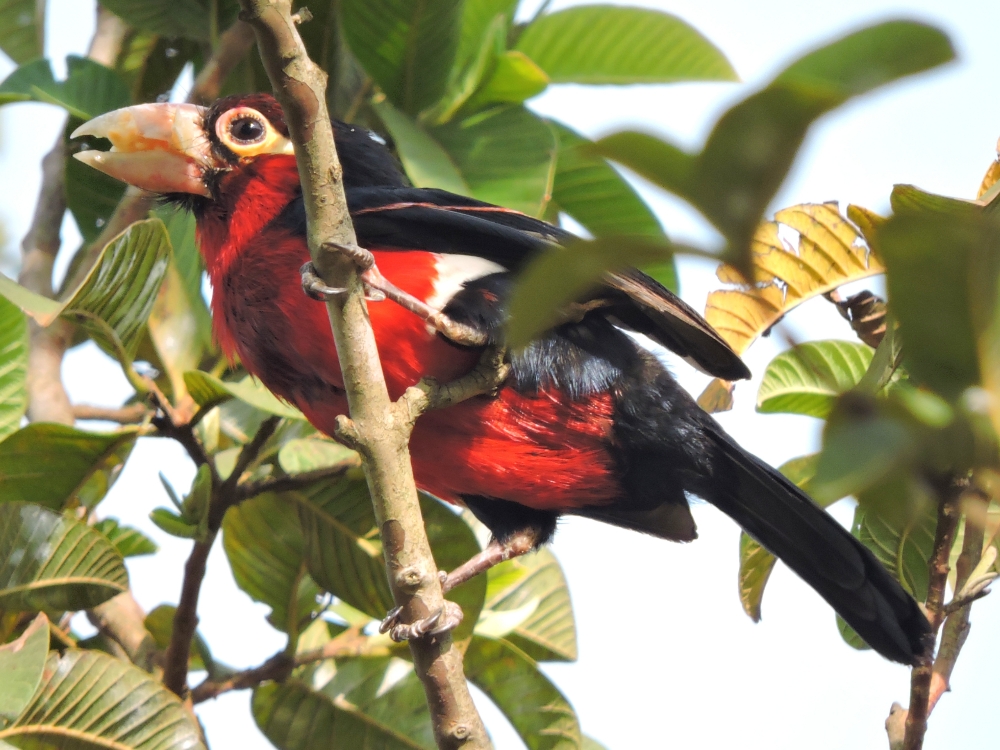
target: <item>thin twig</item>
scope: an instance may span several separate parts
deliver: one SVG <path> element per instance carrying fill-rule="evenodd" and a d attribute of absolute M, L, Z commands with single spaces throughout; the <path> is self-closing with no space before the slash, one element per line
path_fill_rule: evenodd
<path fill-rule="evenodd" d="M 930 686 L 933 669 L 933 646 L 944 615 L 944 594 L 950 569 L 949 558 L 959 519 L 959 508 L 960 498 L 968 485 L 967 480 L 953 480 L 941 487 L 933 553 L 928 565 L 929 579 L 926 609 L 933 633 L 928 637 L 925 652 L 911 672 L 911 685 L 910 702 L 905 724 L 905 734 L 902 746 L 903 750 L 921 750 L 929 713 Z"/>
<path fill-rule="evenodd" d="M 277 428 L 280 419 L 275 416 L 264 421 L 251 441 L 241 450 L 232 474 L 224 481 L 220 481 L 213 463 L 194 433 L 189 423 L 177 425 L 171 423 L 167 417 L 158 417 L 156 423 L 159 429 L 182 443 L 196 462 L 209 466 L 213 476 L 206 537 L 195 542 L 185 566 L 181 595 L 174 616 L 170 642 L 165 656 L 163 684 L 182 698 L 187 691 L 187 676 L 191 645 L 198 623 L 197 609 L 201 586 L 205 575 L 208 556 L 222 523 L 226 511 L 236 503 L 241 494 L 239 478 L 256 459 L 267 441 Z"/>
<path fill-rule="evenodd" d="M 112 408 L 81 404 L 76 404 L 72 406 L 73 415 L 76 420 L 96 420 L 113 422 L 124 425 L 133 424 L 142 424 L 150 415 L 150 411 L 144 404 L 135 403 L 127 406 Z"/>
<path fill-rule="evenodd" d="M 986 592 L 982 590 L 971 596 L 962 597 L 958 595 L 948 606 L 949 612 L 943 628 L 940 646 L 933 667 L 928 704 L 928 715 L 932 712 L 937 702 L 944 693 L 950 690 L 950 678 L 962 648 L 968 636 L 970 629 L 971 604 L 974 599 L 983 596 Z M 984 527 L 971 521 L 971 516 L 967 514 L 966 518 L 962 550 L 956 563 L 956 592 L 962 592 L 979 562 L 982 553 L 984 538 Z"/>
<path fill-rule="evenodd" d="M 240 0 L 243 18 L 254 27 L 261 56 L 288 123 L 295 150 L 306 209 L 308 243 L 318 274 L 325 285 L 346 291 L 326 302 L 346 391 L 353 430 L 363 460 L 381 537 L 389 584 L 405 623 L 417 622 L 445 608 L 441 584 L 422 519 L 407 448 L 410 426 L 406 420 L 394 419 L 399 410 L 389 399 L 365 302 L 364 291 L 355 262 L 334 248 L 356 246 L 356 238 L 348 211 L 326 101 L 327 75 L 310 60 L 291 18 L 291 0 Z M 472 699 L 462 670 L 462 656 L 447 632 L 435 637 L 409 641 L 415 669 L 424 687 L 438 748 L 486 749 L 492 746 Z"/>
<path fill-rule="evenodd" d="M 196 704 L 215 698 L 224 693 L 236 690 L 252 689 L 268 681 L 282 681 L 288 678 L 294 668 L 329 659 L 365 656 L 385 656 L 391 653 L 391 646 L 382 638 L 365 636 L 358 627 L 352 627 L 325 643 L 321 648 L 298 654 L 293 660 L 284 650 L 274 654 L 259 666 L 238 672 L 222 680 L 207 679 L 191 690 L 191 701 Z"/>
<path fill-rule="evenodd" d="M 318 482 L 341 476 L 347 469 L 356 467 L 360 465 L 359 460 L 353 458 L 330 467 L 277 478 L 270 478 L 254 482 L 246 482 L 237 486 L 234 497 L 234 504 L 238 504 L 258 495 L 270 492 L 276 493 L 301 490 L 306 488 Z"/>

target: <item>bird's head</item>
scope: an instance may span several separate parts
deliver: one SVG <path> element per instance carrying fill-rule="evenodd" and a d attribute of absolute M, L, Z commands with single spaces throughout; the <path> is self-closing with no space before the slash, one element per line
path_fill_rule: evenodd
<path fill-rule="evenodd" d="M 210 201 L 218 199 L 224 190 L 227 176 L 263 159 L 287 165 L 294 164 L 294 151 L 281 107 L 272 96 L 265 93 L 225 97 L 207 108 L 191 104 L 167 103 L 142 104 L 109 112 L 89 121 L 75 130 L 71 137 L 96 137 L 111 140 L 111 151 L 85 150 L 75 154 L 76 158 L 109 175 L 139 188 L 160 194 L 198 196 Z M 366 129 L 334 121 L 334 131 L 346 186 L 405 185 L 405 180 L 394 158 L 380 138 Z"/>

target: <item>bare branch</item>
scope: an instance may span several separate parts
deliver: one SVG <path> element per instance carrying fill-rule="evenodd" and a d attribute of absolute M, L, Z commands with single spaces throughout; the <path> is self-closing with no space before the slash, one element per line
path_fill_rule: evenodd
<path fill-rule="evenodd" d="M 928 715 L 932 712 L 941 696 L 950 689 L 950 678 L 970 630 L 971 602 L 987 593 L 984 589 L 968 593 L 964 591 L 979 566 L 984 540 L 984 527 L 972 521 L 971 515 L 967 514 L 965 526 L 962 550 L 956 563 L 956 589 L 958 593 L 948 607 L 949 612 L 943 628 L 940 646 L 933 667 L 928 704 Z"/>
<path fill-rule="evenodd" d="M 283 477 L 271 478 L 260 481 L 243 483 L 236 488 L 234 500 L 234 504 L 238 504 L 252 497 L 268 492 L 284 492 L 304 489 L 318 482 L 341 476 L 347 469 L 358 466 L 359 462 L 355 458 L 325 468 Z"/>
<path fill-rule="evenodd" d="M 72 406 L 73 417 L 77 420 L 97 420 L 114 422 L 120 424 L 141 424 L 149 417 L 150 411 L 144 404 L 136 403 L 118 408 L 110 408 L 91 405 L 77 404 Z"/>
<path fill-rule="evenodd" d="M 249 25 L 241 21 L 237 21 L 219 37 L 219 42 L 213 55 L 199 73 L 187 98 L 188 103 L 207 104 L 218 98 L 222 86 L 231 71 L 243 58 L 254 44 L 254 33 Z"/>
<path fill-rule="evenodd" d="M 130 592 L 125 592 L 87 611 L 88 619 L 100 633 L 119 645 L 133 663 L 148 671 L 153 671 L 157 653 L 157 646 L 152 636 L 144 626 L 145 614 Z"/>
<path fill-rule="evenodd" d="M 197 607 L 201 586 L 204 578 L 208 556 L 217 532 L 210 532 L 205 540 L 196 542 L 186 563 L 180 599 L 175 612 L 171 637 L 164 661 L 163 685 L 183 699 L 187 691 L 187 677 L 191 643 L 198 624 Z"/>
<path fill-rule="evenodd" d="M 388 577 L 396 604 L 402 607 L 402 620 L 412 624 L 445 607 L 441 585 L 423 524 L 407 448 L 410 425 L 393 418 L 394 407 L 387 393 L 356 262 L 336 248 L 357 246 L 346 203 L 339 164 L 326 105 L 326 74 L 310 61 L 291 17 L 291 0 L 241 0 L 242 18 L 253 25 L 264 64 L 283 109 L 295 149 L 305 202 L 309 248 L 323 284 L 346 292 L 326 301 L 347 394 L 354 435 L 363 460 L 382 539 Z M 487 748 L 491 745 L 464 678 L 461 655 L 446 632 L 436 637 L 410 641 L 416 672 L 423 684 L 439 748 Z"/>
<path fill-rule="evenodd" d="M 929 712 L 930 687 L 933 670 L 933 648 L 937 633 L 944 618 L 944 594 L 950 569 L 949 558 L 960 515 L 959 508 L 961 495 L 968 487 L 968 479 L 953 479 L 942 486 L 939 492 L 939 503 L 936 532 L 932 556 L 929 562 L 929 580 L 926 610 L 933 631 L 928 640 L 926 652 L 911 672 L 911 687 L 910 702 L 905 723 L 905 734 L 901 747 L 905 750 L 918 750 L 922 748 Z"/>
<path fill-rule="evenodd" d="M 352 627 L 329 641 L 321 648 L 299 654 L 293 659 L 285 652 L 278 652 L 257 667 L 245 670 L 218 681 L 207 679 L 197 686 L 191 692 L 191 700 L 195 704 L 217 697 L 225 692 L 255 688 L 264 682 L 273 681 L 280 682 L 288 678 L 294 668 L 318 661 L 340 658 L 366 656 L 386 656 L 392 651 L 380 638 L 365 636 L 358 627 Z"/>

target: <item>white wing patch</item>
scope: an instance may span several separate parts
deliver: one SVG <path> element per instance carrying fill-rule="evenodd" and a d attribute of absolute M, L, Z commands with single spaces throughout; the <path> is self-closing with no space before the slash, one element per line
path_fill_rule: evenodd
<path fill-rule="evenodd" d="M 433 291 L 426 301 L 429 306 L 438 311 L 442 310 L 456 293 L 460 291 L 465 283 L 506 269 L 498 264 L 483 258 L 474 256 L 453 254 L 437 254 L 435 264 L 437 273 L 433 286 Z"/>
<path fill-rule="evenodd" d="M 437 273 L 433 285 L 433 291 L 425 302 L 433 309 L 441 311 L 456 293 L 460 291 L 465 283 L 506 269 L 498 264 L 486 259 L 476 256 L 453 254 L 436 254 L 435 267 Z M 429 324 L 427 328 L 429 334 L 434 335 L 435 329 Z"/>

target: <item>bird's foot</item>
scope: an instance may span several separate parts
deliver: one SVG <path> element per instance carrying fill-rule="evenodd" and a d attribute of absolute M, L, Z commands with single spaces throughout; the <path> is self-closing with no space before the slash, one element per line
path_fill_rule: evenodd
<path fill-rule="evenodd" d="M 427 617 L 408 624 L 400 623 L 403 607 L 397 607 L 391 610 L 379 626 L 379 633 L 389 633 L 391 639 L 395 642 L 400 642 L 437 636 L 450 631 L 457 627 L 462 621 L 464 616 L 461 607 L 456 603 L 445 600 L 442 607 Z"/>
<path fill-rule="evenodd" d="M 346 256 L 356 265 L 359 270 L 363 271 L 375 266 L 375 261 L 374 256 L 370 251 L 355 244 L 348 245 L 332 242 L 325 242 L 322 247 L 327 250 L 332 250 Z"/>
<path fill-rule="evenodd" d="M 302 290 L 311 298 L 315 300 L 325 302 L 336 296 L 346 293 L 347 288 L 333 287 L 326 285 L 316 272 L 314 264 L 310 260 L 300 268 Z M 377 287 L 370 284 L 366 281 L 366 275 L 373 271 L 378 272 L 373 265 L 362 274 L 362 281 L 364 286 L 366 299 L 370 301 L 382 301 L 387 297 Z"/>

